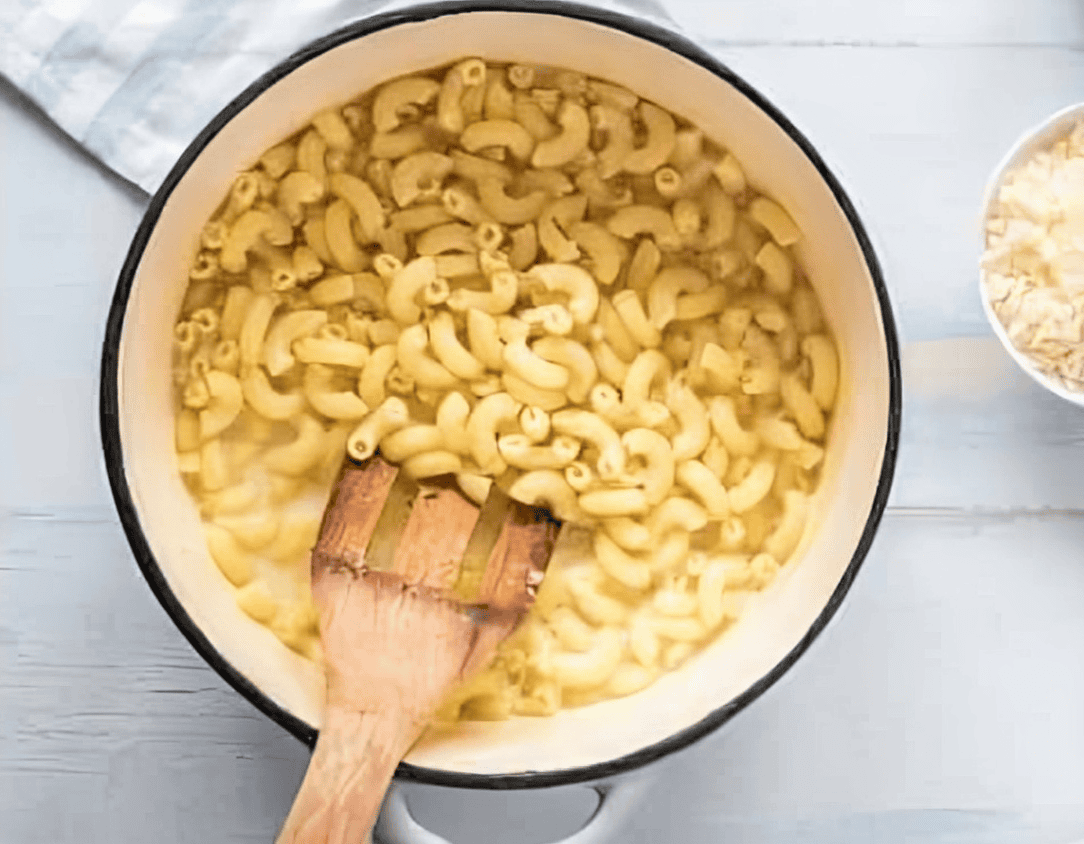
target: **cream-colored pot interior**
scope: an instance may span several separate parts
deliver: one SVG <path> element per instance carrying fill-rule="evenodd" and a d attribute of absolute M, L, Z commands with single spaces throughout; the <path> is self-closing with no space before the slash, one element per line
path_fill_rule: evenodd
<path fill-rule="evenodd" d="M 739 624 L 700 655 L 640 694 L 543 718 L 516 718 L 506 722 L 465 724 L 452 733 L 427 736 L 406 761 L 440 771 L 488 774 L 552 771 L 608 762 L 657 743 L 701 721 L 770 673 L 811 629 L 844 576 L 871 513 L 886 451 L 890 417 L 889 352 L 873 280 L 851 226 L 826 183 L 795 141 L 735 87 L 701 66 L 659 45 L 608 27 L 552 14 L 475 12 L 398 25 L 343 44 L 313 58 L 265 90 L 210 140 L 168 197 L 138 267 L 125 314 L 119 354 L 119 425 L 127 479 L 142 530 L 171 590 L 208 640 L 232 666 L 278 705 L 314 727 L 320 724 L 322 674 L 238 610 L 229 586 L 207 554 L 197 512 L 181 483 L 174 457 L 169 343 L 200 229 L 235 176 L 267 148 L 303 125 L 312 113 L 345 100 L 383 80 L 465 56 L 563 66 L 619 82 L 698 125 L 738 156 L 754 184 L 784 203 L 804 231 L 804 260 L 842 350 L 842 379 L 816 518 L 797 561 Z"/>

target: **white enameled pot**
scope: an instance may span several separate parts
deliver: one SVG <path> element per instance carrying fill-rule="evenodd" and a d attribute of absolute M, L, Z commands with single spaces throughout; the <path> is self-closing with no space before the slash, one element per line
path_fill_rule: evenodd
<path fill-rule="evenodd" d="M 687 745 L 721 725 L 763 693 L 795 662 L 838 609 L 870 545 L 888 495 L 896 455 L 901 405 L 899 353 L 885 286 L 867 235 L 842 188 L 804 136 L 764 98 L 727 68 L 681 37 L 631 18 L 565 3 L 441 3 L 375 17 L 335 32 L 289 58 L 237 97 L 188 148 L 151 202 L 122 271 L 107 328 L 102 369 L 102 428 L 106 460 L 117 505 L 137 560 L 157 597 L 202 656 L 249 700 L 304 741 L 312 741 L 321 713 L 322 674 L 238 609 L 229 586 L 208 555 L 196 509 L 182 484 L 174 456 L 170 359 L 171 337 L 200 230 L 238 172 L 321 109 L 340 103 L 386 79 L 468 56 L 566 67 L 618 82 L 689 120 L 734 153 L 754 184 L 783 203 L 804 233 L 800 253 L 841 349 L 841 384 L 815 514 L 795 561 L 733 630 L 650 688 L 629 697 L 562 712 L 552 717 L 465 724 L 454 732 L 425 737 L 400 768 L 399 777 L 449 785 L 494 788 L 535 787 L 612 778 Z M 400 796 L 392 795 L 384 825 L 402 832 L 413 828 Z M 620 800 L 600 811 L 600 831 Z"/>

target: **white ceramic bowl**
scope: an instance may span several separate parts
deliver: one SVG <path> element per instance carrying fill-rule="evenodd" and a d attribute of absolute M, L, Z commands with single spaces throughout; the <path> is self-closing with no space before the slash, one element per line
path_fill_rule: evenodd
<path fill-rule="evenodd" d="M 802 134 L 765 99 L 724 66 L 684 39 L 639 21 L 573 4 L 434 4 L 370 19 L 329 35 L 282 63 L 234 100 L 188 148 L 150 204 L 119 279 L 104 346 L 101 413 L 105 455 L 116 502 L 136 558 L 159 600 L 202 656 L 256 706 L 307 742 L 319 725 L 323 679 L 319 671 L 242 613 L 207 552 L 196 509 L 181 482 L 174 456 L 169 343 L 200 230 L 237 172 L 320 109 L 338 103 L 388 78 L 438 65 L 460 56 L 553 64 L 616 81 L 690 120 L 735 153 L 753 182 L 784 203 L 805 234 L 801 255 L 840 346 L 842 378 L 813 526 L 807 533 L 801 558 L 789 566 L 763 602 L 727 634 L 676 671 L 637 695 L 537 718 L 466 724 L 452 734 L 422 739 L 399 770 L 399 775 L 429 782 L 476 787 L 534 787 L 596 779 L 636 767 L 690 743 L 724 723 L 770 687 L 802 654 L 838 609 L 873 539 L 891 484 L 900 424 L 901 392 L 897 340 L 881 271 L 862 225 L 838 182 Z"/>
<path fill-rule="evenodd" d="M 1027 162 L 1036 154 L 1051 147 L 1058 140 L 1068 136 L 1077 123 L 1084 119 L 1084 103 L 1078 103 L 1060 110 L 1038 125 L 1024 132 L 1012 146 L 995 169 L 988 182 L 984 193 L 980 226 L 980 257 L 986 249 L 986 222 L 991 216 L 1000 189 L 1009 173 Z M 1021 351 L 1012 343 L 1003 324 L 993 309 L 985 288 L 984 273 L 980 266 L 979 279 L 979 292 L 984 312 L 994 332 L 1008 353 L 1024 372 L 1044 388 L 1065 400 L 1079 406 L 1084 406 L 1084 393 L 1071 390 L 1041 371 L 1030 357 Z"/>

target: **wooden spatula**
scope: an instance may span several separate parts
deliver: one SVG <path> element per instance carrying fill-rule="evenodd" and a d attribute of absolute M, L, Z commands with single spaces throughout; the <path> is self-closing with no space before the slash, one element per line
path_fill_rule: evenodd
<path fill-rule="evenodd" d="M 462 497 L 450 476 L 416 484 L 376 455 L 360 465 L 348 462 L 336 483 L 312 557 L 312 594 L 318 610 L 327 674 L 327 695 L 323 724 L 305 777 L 277 844 L 360 844 L 372 826 L 396 766 L 419 736 L 442 700 L 456 683 L 486 665 L 501 642 L 527 612 L 547 564 L 560 526 L 546 511 L 511 500 L 494 486 L 481 509 Z"/>

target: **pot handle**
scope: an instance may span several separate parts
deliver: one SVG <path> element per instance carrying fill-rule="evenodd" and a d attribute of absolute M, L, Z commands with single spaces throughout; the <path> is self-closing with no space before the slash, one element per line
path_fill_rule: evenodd
<path fill-rule="evenodd" d="M 589 785 L 599 796 L 598 806 L 581 829 L 553 844 L 604 844 L 616 841 L 616 835 L 630 815 L 641 805 L 641 799 L 647 787 L 647 779 L 642 776 L 597 782 Z M 372 844 L 450 844 L 447 840 L 422 826 L 411 814 L 402 788 L 393 782 L 388 791 L 372 835 Z"/>

